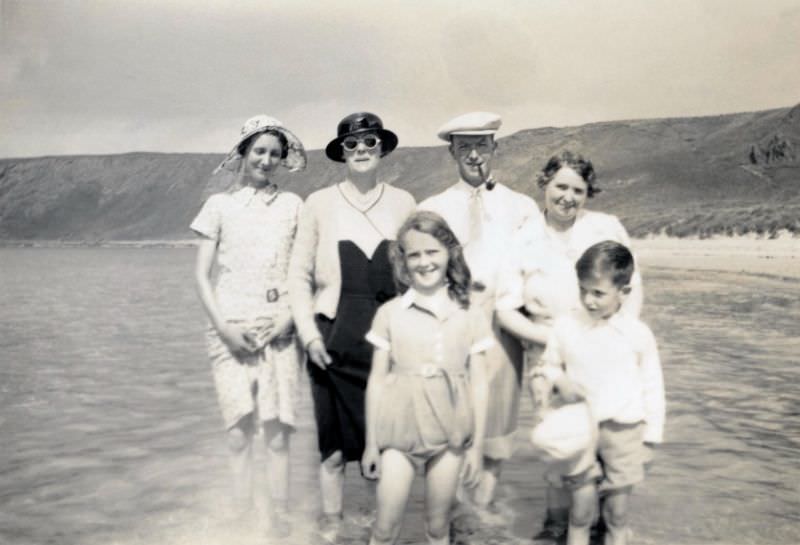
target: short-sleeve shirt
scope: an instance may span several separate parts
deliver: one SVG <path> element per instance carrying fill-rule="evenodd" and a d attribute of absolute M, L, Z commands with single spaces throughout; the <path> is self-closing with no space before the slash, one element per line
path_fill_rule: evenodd
<path fill-rule="evenodd" d="M 216 258 L 218 270 L 215 286 L 215 294 L 223 316 L 227 319 L 246 319 L 274 315 L 276 308 L 288 308 L 287 273 L 289 259 L 302 201 L 299 196 L 289 192 L 265 193 L 248 186 L 231 193 L 214 194 L 207 200 L 191 224 L 191 229 L 218 243 Z"/>
<path fill-rule="evenodd" d="M 450 299 L 439 309 L 433 310 L 418 301 L 418 295 L 412 288 L 401 295 L 382 305 L 378 310 L 366 339 L 375 346 L 391 352 L 393 371 L 413 373 L 441 368 L 453 372 L 465 372 L 469 356 L 485 351 L 494 344 L 492 332 L 487 319 L 479 307 L 473 305 L 465 309 Z"/>

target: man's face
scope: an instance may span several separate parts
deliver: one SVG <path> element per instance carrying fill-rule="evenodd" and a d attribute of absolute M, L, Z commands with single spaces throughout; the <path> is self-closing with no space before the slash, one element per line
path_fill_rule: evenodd
<path fill-rule="evenodd" d="M 496 145 L 492 135 L 451 135 L 450 153 L 457 163 L 461 178 L 474 187 L 478 187 L 491 172 L 491 162 L 494 156 Z M 484 176 L 481 175 L 481 168 Z"/>

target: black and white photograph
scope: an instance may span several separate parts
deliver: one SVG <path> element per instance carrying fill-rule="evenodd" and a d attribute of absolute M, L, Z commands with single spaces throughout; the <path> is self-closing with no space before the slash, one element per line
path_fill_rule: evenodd
<path fill-rule="evenodd" d="M 0 0 L 0 545 L 796 545 L 800 539 L 800 0 L 383 0 Z"/>

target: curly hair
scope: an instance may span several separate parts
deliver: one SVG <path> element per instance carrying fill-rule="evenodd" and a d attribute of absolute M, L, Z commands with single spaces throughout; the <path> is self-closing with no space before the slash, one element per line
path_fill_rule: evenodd
<path fill-rule="evenodd" d="M 590 246 L 581 256 L 576 263 L 575 267 L 578 278 L 584 280 L 599 275 L 610 275 L 611 281 L 616 287 L 620 288 L 629 284 L 635 268 L 634 259 L 630 251 L 626 246 L 614 241 L 606 240 Z"/>
<path fill-rule="evenodd" d="M 394 278 L 399 291 L 403 292 L 411 286 L 410 276 L 406 262 L 405 250 L 403 246 L 405 235 L 412 230 L 427 234 L 439 241 L 448 250 L 448 260 L 446 272 L 447 287 L 449 296 L 464 308 L 469 308 L 469 295 L 472 283 L 471 278 L 471 273 L 463 255 L 463 250 L 457 238 L 445 220 L 438 214 L 428 211 L 417 211 L 410 215 L 399 229 L 396 239 L 390 246 L 389 253 L 393 268 Z"/>
<path fill-rule="evenodd" d="M 281 146 L 281 159 L 285 159 L 288 155 L 289 147 L 288 141 L 285 135 L 280 131 L 272 129 L 268 129 L 254 133 L 240 143 L 237 147 L 237 151 L 241 157 L 246 157 L 250 150 L 253 144 L 259 136 L 266 134 L 275 136 L 278 139 Z"/>
<path fill-rule="evenodd" d="M 602 190 L 595 185 L 596 175 L 592 162 L 580 155 L 568 150 L 565 150 L 549 159 L 536 180 L 540 188 L 544 189 L 560 170 L 565 167 L 573 169 L 587 184 L 587 197 L 591 198 Z"/>

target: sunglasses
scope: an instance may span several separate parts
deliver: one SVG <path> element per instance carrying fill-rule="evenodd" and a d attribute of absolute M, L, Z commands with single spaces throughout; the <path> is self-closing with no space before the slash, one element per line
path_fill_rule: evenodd
<path fill-rule="evenodd" d="M 354 151 L 357 147 L 359 143 L 363 143 L 364 147 L 369 150 L 375 149 L 382 141 L 376 136 L 372 135 L 368 135 L 361 138 L 358 138 L 353 136 L 349 136 L 342 140 L 341 144 L 344 150 L 349 151 Z"/>

